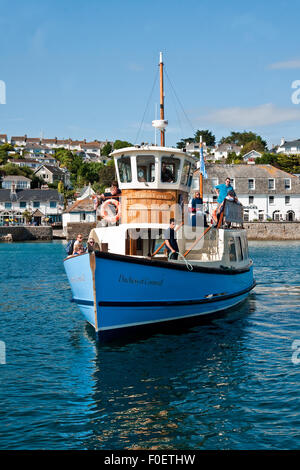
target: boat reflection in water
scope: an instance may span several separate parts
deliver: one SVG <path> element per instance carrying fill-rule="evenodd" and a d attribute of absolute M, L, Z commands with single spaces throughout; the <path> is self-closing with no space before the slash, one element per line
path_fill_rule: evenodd
<path fill-rule="evenodd" d="M 145 145 L 114 150 L 113 155 L 119 187 L 122 191 L 121 197 L 109 199 L 101 206 L 98 226 L 91 233 L 99 247 L 97 251 L 67 258 L 63 263 L 72 289 L 73 298 L 89 323 L 94 327 L 100 339 L 104 339 L 127 334 L 129 329 L 134 329 L 211 315 L 229 308 L 245 300 L 254 285 L 252 262 L 249 258 L 246 232 L 241 226 L 243 218 L 242 207 L 228 200 L 217 226 L 204 227 L 204 218 L 199 207 L 200 223 L 197 227 L 189 226 L 187 212 L 189 195 L 196 166 L 196 159 L 182 150 L 164 146 L 166 122 L 162 111 L 160 120 L 152 122 L 161 132 L 161 146 Z M 179 250 L 178 259 L 171 259 L 164 253 L 164 232 L 169 226 L 170 218 L 175 218 Z M 235 223 L 235 228 L 225 228 L 222 224 L 226 217 L 226 223 Z M 161 110 L 165 109 L 161 92 Z M 160 66 L 162 76 L 163 64 L 161 55 Z"/>

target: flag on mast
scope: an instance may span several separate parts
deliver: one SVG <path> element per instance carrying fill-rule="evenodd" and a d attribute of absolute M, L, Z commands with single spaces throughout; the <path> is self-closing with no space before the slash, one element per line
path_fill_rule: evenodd
<path fill-rule="evenodd" d="M 208 178 L 205 167 L 205 163 L 204 159 L 203 150 L 202 136 L 200 136 L 200 174 L 201 172 L 203 176 L 206 180 Z"/>

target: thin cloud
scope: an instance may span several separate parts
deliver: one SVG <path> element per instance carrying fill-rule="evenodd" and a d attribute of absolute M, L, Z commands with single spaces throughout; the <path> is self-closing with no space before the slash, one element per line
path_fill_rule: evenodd
<path fill-rule="evenodd" d="M 271 64 L 267 67 L 270 69 L 276 70 L 285 69 L 296 69 L 300 68 L 300 59 L 296 59 L 294 60 L 293 60 L 278 62 Z"/>
<path fill-rule="evenodd" d="M 237 107 L 225 108 L 213 111 L 212 111 L 205 116 L 201 116 L 201 120 L 205 119 L 211 123 L 220 124 L 230 127 L 235 126 L 240 128 L 264 126 L 272 125 L 284 122 L 293 121 L 300 121 L 300 109 L 296 108 L 280 108 L 270 103 L 265 104 L 254 107 Z"/>

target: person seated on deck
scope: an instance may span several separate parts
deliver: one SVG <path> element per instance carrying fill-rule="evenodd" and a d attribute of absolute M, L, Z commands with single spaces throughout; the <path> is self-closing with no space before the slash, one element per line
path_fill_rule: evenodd
<path fill-rule="evenodd" d="M 173 183 L 175 180 L 175 178 L 173 174 L 169 168 L 167 166 L 165 162 L 162 163 L 161 176 L 161 181 L 164 182 L 168 182 Z"/>
<path fill-rule="evenodd" d="M 85 253 L 85 248 L 83 244 L 83 236 L 82 234 L 78 234 L 76 240 L 74 244 L 73 252 L 73 256 L 76 255 Z"/>
<path fill-rule="evenodd" d="M 165 230 L 164 235 L 165 243 L 168 254 L 168 256 L 171 252 L 170 259 L 177 260 L 179 250 L 176 238 L 175 227 L 175 220 L 174 218 L 170 218 L 170 223 L 169 228 Z"/>
<path fill-rule="evenodd" d="M 118 201 L 121 194 L 121 190 L 118 188 L 118 184 L 116 180 L 111 183 L 110 192 L 106 192 L 100 195 L 101 202 L 108 199 L 114 199 Z"/>

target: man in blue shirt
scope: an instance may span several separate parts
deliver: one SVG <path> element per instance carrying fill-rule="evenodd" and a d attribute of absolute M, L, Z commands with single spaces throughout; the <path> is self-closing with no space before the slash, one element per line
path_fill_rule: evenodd
<path fill-rule="evenodd" d="M 226 197 L 229 191 L 234 191 L 234 190 L 230 183 L 230 178 L 226 178 L 225 183 L 226 184 L 220 184 L 215 186 L 214 189 L 218 196 L 217 203 L 218 201 L 218 207 L 220 206 Z"/>

